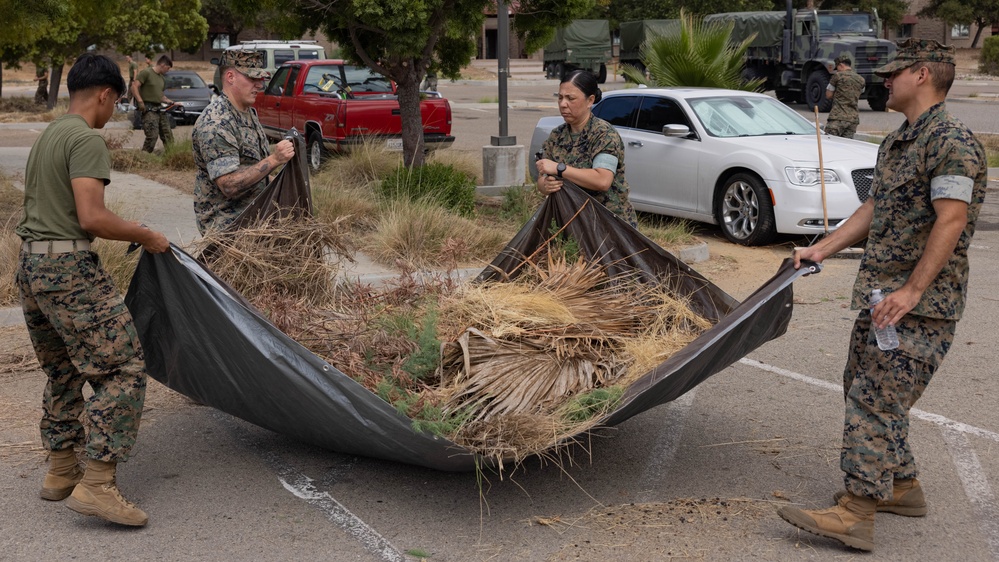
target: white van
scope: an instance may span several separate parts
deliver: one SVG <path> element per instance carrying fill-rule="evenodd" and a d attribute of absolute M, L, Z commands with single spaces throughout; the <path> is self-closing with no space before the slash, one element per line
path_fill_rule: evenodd
<path fill-rule="evenodd" d="M 326 59 L 325 49 L 315 41 L 306 40 L 285 42 L 268 40 L 253 40 L 251 41 L 243 41 L 239 44 L 227 48 L 226 51 L 258 51 L 264 53 L 265 61 L 265 70 L 272 73 L 281 65 L 286 62 L 296 60 L 311 60 Z M 213 82 L 216 88 L 221 92 L 221 83 L 218 69 L 216 68 Z M 210 62 L 217 66 L 220 60 L 214 57 Z"/>

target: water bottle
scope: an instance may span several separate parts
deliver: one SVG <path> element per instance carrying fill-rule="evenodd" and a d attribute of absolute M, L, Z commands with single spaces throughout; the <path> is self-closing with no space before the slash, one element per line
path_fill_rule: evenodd
<path fill-rule="evenodd" d="M 870 296 L 869 304 L 872 314 L 872 327 L 874 330 L 878 346 L 882 351 L 898 348 L 899 342 L 896 331 L 894 326 L 889 324 L 884 328 L 878 328 L 874 321 L 873 312 L 874 307 L 885 298 L 880 289 L 873 289 Z"/>

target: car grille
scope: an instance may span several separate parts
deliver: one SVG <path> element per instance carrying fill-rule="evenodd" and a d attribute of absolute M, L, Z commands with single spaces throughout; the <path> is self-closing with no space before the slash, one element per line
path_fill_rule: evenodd
<path fill-rule="evenodd" d="M 887 63 L 891 56 L 888 46 L 882 45 L 858 45 L 856 49 L 854 70 L 863 75 L 870 75 L 874 69 Z"/>
<path fill-rule="evenodd" d="M 855 189 L 859 199 L 863 203 L 870 197 L 874 171 L 872 167 L 867 169 L 860 169 L 852 171 L 852 177 Z"/>

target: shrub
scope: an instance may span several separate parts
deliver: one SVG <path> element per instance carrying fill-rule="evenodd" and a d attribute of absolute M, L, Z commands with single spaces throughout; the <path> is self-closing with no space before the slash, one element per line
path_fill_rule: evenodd
<path fill-rule="evenodd" d="M 165 146 L 162 157 L 163 165 L 167 168 L 175 170 L 195 170 L 197 169 L 193 156 L 193 143 L 191 139 L 185 139 L 176 141 Z"/>
<path fill-rule="evenodd" d="M 475 183 L 474 178 L 450 165 L 430 163 L 420 167 L 410 168 L 399 166 L 381 182 L 380 188 L 383 196 L 392 199 L 407 199 L 412 201 L 427 200 L 438 204 L 465 217 L 473 217 L 475 209 Z"/>
<path fill-rule="evenodd" d="M 984 39 L 983 45 L 980 56 L 979 65 L 979 71 L 984 74 L 999 75 L 999 36 L 993 36 Z"/>

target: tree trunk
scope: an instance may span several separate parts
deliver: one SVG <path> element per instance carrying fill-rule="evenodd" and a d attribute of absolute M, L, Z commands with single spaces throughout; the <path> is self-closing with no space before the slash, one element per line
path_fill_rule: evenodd
<path fill-rule="evenodd" d="M 47 107 L 50 111 L 53 109 L 58 100 L 58 96 L 64 64 L 58 64 L 53 62 L 50 74 L 49 94 L 48 98 Z"/>
<path fill-rule="evenodd" d="M 3 65 L 4 64 L 0 63 L 0 97 L 2 97 L 2 93 L 3 75 Z"/>
<path fill-rule="evenodd" d="M 979 23 L 977 27 L 976 33 L 970 46 L 970 48 L 977 48 L 979 40 L 982 34 L 984 25 L 985 24 Z"/>
<path fill-rule="evenodd" d="M 424 162 L 424 142 L 418 72 L 411 67 L 403 79 L 397 82 L 397 89 L 402 129 L 402 139 L 404 164 L 408 167 L 422 166 Z"/>

